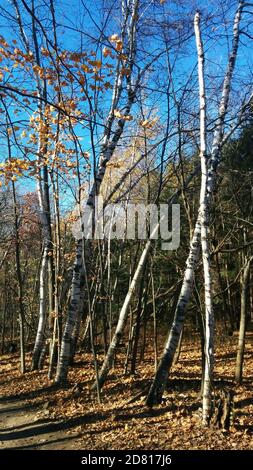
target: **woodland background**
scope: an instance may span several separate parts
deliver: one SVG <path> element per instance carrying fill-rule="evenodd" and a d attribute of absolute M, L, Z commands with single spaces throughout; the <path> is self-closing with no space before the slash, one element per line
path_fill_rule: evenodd
<path fill-rule="evenodd" d="M 80 429 L 73 446 L 92 448 L 252 448 L 252 335 L 253 313 L 252 242 L 253 175 L 252 44 L 252 3 L 243 1 L 111 0 L 60 2 L 56 0 L 3 0 L 0 7 L 0 296 L 1 401 L 15 397 L 45 408 L 51 423 L 60 419 L 64 429 Z M 131 203 L 181 204 L 181 239 L 179 249 L 172 251 L 162 250 L 161 240 L 118 240 L 111 236 L 102 240 L 75 240 L 72 233 L 73 224 L 86 206 L 93 207 L 96 195 L 103 195 L 105 207 L 111 202 L 127 205 Z"/>

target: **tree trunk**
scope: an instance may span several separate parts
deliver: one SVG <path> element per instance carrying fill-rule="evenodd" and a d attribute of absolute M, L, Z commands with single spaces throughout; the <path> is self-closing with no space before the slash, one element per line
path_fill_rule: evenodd
<path fill-rule="evenodd" d="M 204 425 L 208 425 L 211 415 L 211 394 L 213 378 L 213 369 L 214 329 L 214 319 L 212 299 L 211 269 L 210 262 L 210 251 L 208 238 L 209 236 L 209 205 L 211 201 L 207 199 L 208 181 L 208 171 L 206 151 L 206 97 L 205 88 L 204 65 L 204 52 L 200 29 L 200 15 L 196 12 L 194 22 L 198 59 L 199 96 L 200 102 L 200 144 L 201 176 L 201 184 L 199 210 L 201 225 L 201 240 L 202 258 L 204 273 L 205 309 L 205 368 L 203 390 L 203 415 L 202 419 Z"/>
<path fill-rule="evenodd" d="M 144 289 L 145 273 L 145 269 L 144 267 L 142 274 L 140 282 L 138 301 L 135 324 L 133 344 L 132 351 L 131 363 L 130 372 L 131 374 L 135 374 L 136 365 L 138 348 L 139 339 L 140 335 L 141 321 L 141 316 L 143 305 L 143 295 Z"/>
<path fill-rule="evenodd" d="M 71 290 L 71 296 L 70 305 L 68 311 L 68 316 L 64 331 L 62 340 L 60 356 L 57 368 L 56 382 L 61 383 L 66 382 L 67 378 L 68 367 L 70 362 L 71 354 L 71 348 L 72 336 L 76 321 L 77 312 L 80 304 L 81 290 L 81 279 L 83 262 L 82 261 L 82 240 L 77 241 L 76 254 L 76 258 L 73 273 L 72 283 Z"/>
<path fill-rule="evenodd" d="M 87 200 L 86 205 L 94 209 L 95 203 L 95 196 L 99 194 L 100 189 L 105 173 L 107 164 L 110 160 L 122 135 L 126 121 L 123 118 L 118 120 L 116 129 L 111 140 L 110 140 L 113 124 L 115 120 L 114 111 L 116 108 L 122 93 L 122 75 L 118 66 L 113 90 L 111 107 L 109 113 L 106 123 L 98 169 L 97 170 L 94 178 L 94 182 Z M 63 351 L 60 355 L 65 358 L 59 365 L 56 380 L 57 382 L 61 381 L 61 377 L 65 381 L 67 376 L 68 364 L 70 357 L 69 346 L 68 342 L 72 334 L 78 314 L 80 295 L 80 285 L 81 277 L 77 278 L 73 272 L 72 290 L 70 308 L 68 314 L 62 341 L 62 347 Z M 131 72 L 134 64 L 135 48 L 136 23 L 138 20 L 138 14 L 139 0 L 134 0 L 131 6 L 131 14 L 129 19 L 128 32 L 129 45 L 128 58 L 129 68 Z M 133 89 L 131 82 L 131 73 L 126 79 L 128 83 L 127 90 L 127 102 L 124 111 L 125 115 L 129 115 L 134 101 L 139 84 L 140 76 Z M 82 251 L 83 238 L 78 240 L 76 253 L 75 266 L 79 265 L 80 262 L 79 251 Z"/>
<path fill-rule="evenodd" d="M 245 343 L 246 322 L 247 310 L 247 291 L 249 279 L 251 261 L 252 261 L 253 257 L 248 258 L 250 259 L 246 259 L 243 271 L 242 277 L 241 300 L 240 326 L 239 333 L 236 362 L 235 379 L 238 384 L 240 384 L 242 380 L 243 362 Z"/>
<path fill-rule="evenodd" d="M 158 367 L 147 398 L 146 403 L 149 406 L 160 403 L 167 383 L 169 372 L 173 363 L 173 358 L 177 347 L 184 321 L 186 309 L 192 292 L 195 268 L 198 260 L 201 230 L 200 216 L 198 215 L 187 261 L 185 273 L 181 291 L 175 313 L 173 322 Z M 216 178 L 216 171 L 220 161 L 220 149 L 222 142 L 224 127 L 224 122 L 227 110 L 230 93 L 232 77 L 236 59 L 240 34 L 239 27 L 243 5 L 244 2 L 239 2 L 238 8 L 234 19 L 233 38 L 233 45 L 229 60 L 227 71 L 224 79 L 222 95 L 219 110 L 219 116 L 214 133 L 207 183 L 207 191 L 208 203 L 212 195 Z"/>
<path fill-rule="evenodd" d="M 47 255 L 48 251 L 47 247 L 44 247 L 41 264 L 39 283 L 40 281 L 39 294 L 39 320 L 35 342 L 33 353 L 31 368 L 32 371 L 38 369 L 40 356 L 42 352 L 45 340 L 45 331 L 47 319 L 46 304 L 46 285 L 47 263 Z"/>
<path fill-rule="evenodd" d="M 24 340 L 25 342 L 24 333 L 24 325 L 25 315 L 23 301 L 23 284 L 21 271 L 20 256 L 20 241 L 19 234 L 18 217 L 16 196 L 15 185 L 12 181 L 13 201 L 14 218 L 15 238 L 15 251 L 16 265 L 16 269 L 18 284 L 18 294 L 19 316 L 19 325 L 20 347 L 20 367 L 21 373 L 25 373 L 25 347 Z"/>
<path fill-rule="evenodd" d="M 143 252 L 136 271 L 132 280 L 126 297 L 120 312 L 119 318 L 115 332 L 113 338 L 109 347 L 104 361 L 101 369 L 99 373 L 99 382 L 100 388 L 102 387 L 112 366 L 115 352 L 120 341 L 122 337 L 127 319 L 128 313 L 128 309 L 130 305 L 132 298 L 134 292 L 135 292 L 139 278 L 146 264 L 149 251 L 151 247 L 151 240 L 149 240 Z M 92 389 L 97 385 L 93 384 Z"/>

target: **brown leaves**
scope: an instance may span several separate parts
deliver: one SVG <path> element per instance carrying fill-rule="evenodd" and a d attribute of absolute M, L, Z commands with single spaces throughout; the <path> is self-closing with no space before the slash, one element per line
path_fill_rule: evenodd
<path fill-rule="evenodd" d="M 88 63 L 93 66 L 97 68 L 97 69 L 101 69 L 102 65 L 102 62 L 99 60 L 88 60 Z"/>
<path fill-rule="evenodd" d="M 7 361 L 1 368 L 0 379 L 1 392 L 3 396 L 35 392 L 33 400 L 44 403 L 49 401 L 50 416 L 65 420 L 67 425 L 68 418 L 82 417 L 82 423 L 79 429 L 81 436 L 76 443 L 76 449 L 120 449 L 202 449 L 252 449 L 251 429 L 253 412 L 251 382 L 246 382 L 237 389 L 236 403 L 237 415 L 234 429 L 229 433 L 211 429 L 202 429 L 201 422 L 201 402 L 199 395 L 201 376 L 201 362 L 199 344 L 192 339 L 184 341 L 179 363 L 174 367 L 165 403 L 148 412 L 140 397 L 146 393 L 150 379 L 153 375 L 153 351 L 150 347 L 146 354 L 145 360 L 138 368 L 139 375 L 124 377 L 122 373 L 125 356 L 123 352 L 118 351 L 115 371 L 103 390 L 103 403 L 98 405 L 95 395 L 91 396 L 89 388 L 94 378 L 93 359 L 92 354 L 81 354 L 76 356 L 75 367 L 70 369 L 69 379 L 71 387 L 48 393 L 45 388 L 49 385 L 47 378 L 47 368 L 40 372 L 28 373 L 21 377 L 18 371 L 18 356 L 14 359 L 4 355 L 2 362 Z M 234 358 L 226 358 L 226 348 L 223 343 L 216 351 L 217 356 L 216 379 L 223 378 L 225 369 L 228 377 L 233 375 Z M 253 364 L 253 352 L 251 348 L 248 352 L 245 368 L 246 377 L 251 377 Z M 79 384 L 82 392 L 76 395 L 72 392 L 74 384 Z M 227 351 L 235 351 L 235 345 L 230 341 Z M 97 355 L 100 364 L 103 358 L 103 352 Z M 134 402 L 128 401 L 135 396 L 140 396 Z M 66 262 L 71 255 L 65 254 Z M 69 444 L 66 440 L 66 449 Z"/>
<path fill-rule="evenodd" d="M 155 125 L 157 122 L 158 118 L 154 118 L 154 119 L 147 120 L 149 119 L 147 119 L 140 121 L 140 125 L 144 128 L 148 129 L 152 129 Z"/>
<path fill-rule="evenodd" d="M 114 34 L 108 39 L 115 44 L 115 49 L 119 52 L 121 52 L 123 47 L 123 43 L 121 39 L 119 38 L 118 34 Z"/>
<path fill-rule="evenodd" d="M 130 68 L 121 67 L 123 68 L 121 69 L 120 74 L 123 76 L 130 76 L 131 72 Z"/>
<path fill-rule="evenodd" d="M 9 181 L 16 181 L 18 176 L 22 176 L 23 172 L 24 172 L 30 169 L 32 165 L 31 163 L 25 160 L 16 158 L 12 158 L 5 162 L 6 163 L 1 163 L 0 166 L 0 176 L 3 176 L 5 180 L 5 184 L 8 184 Z"/>
<path fill-rule="evenodd" d="M 133 118 L 131 115 L 126 115 L 122 114 L 119 110 L 115 109 L 114 112 L 114 116 L 120 119 L 122 119 L 126 121 L 130 121 L 134 119 Z"/>
<path fill-rule="evenodd" d="M 103 51 L 103 55 L 105 58 L 109 57 L 114 58 L 113 54 L 111 50 L 112 49 L 110 49 L 106 47 L 104 47 Z"/>

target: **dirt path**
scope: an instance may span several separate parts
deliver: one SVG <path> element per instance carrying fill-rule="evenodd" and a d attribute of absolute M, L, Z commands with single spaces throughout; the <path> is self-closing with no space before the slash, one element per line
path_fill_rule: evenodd
<path fill-rule="evenodd" d="M 76 448 L 76 439 L 80 434 L 75 428 L 68 425 L 63 421 L 57 421 L 50 419 L 49 411 L 44 407 L 32 404 L 19 400 L 8 401 L 0 402 L 0 449 L 64 449 L 72 450 Z"/>

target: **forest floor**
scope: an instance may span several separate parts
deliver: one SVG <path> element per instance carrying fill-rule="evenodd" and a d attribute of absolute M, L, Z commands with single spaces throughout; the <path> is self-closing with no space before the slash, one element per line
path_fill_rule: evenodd
<path fill-rule="evenodd" d="M 244 367 L 244 379 L 242 385 L 236 386 L 233 381 L 235 364 L 236 338 L 232 337 L 216 346 L 215 373 L 215 390 L 230 389 L 235 390 L 235 412 L 234 423 L 229 432 L 210 428 L 201 428 L 201 400 L 200 396 L 201 366 L 199 339 L 192 334 L 191 339 L 184 340 L 179 362 L 174 366 L 162 404 L 150 410 L 146 407 L 144 401 L 154 372 L 153 355 L 151 350 L 146 352 L 144 360 L 138 365 L 136 375 L 123 376 L 122 371 L 124 359 L 123 350 L 118 354 L 115 367 L 102 391 L 102 403 L 98 405 L 95 393 L 89 391 L 94 378 L 92 355 L 78 352 L 75 365 L 70 369 L 68 386 L 63 389 L 55 388 L 53 381 L 48 381 L 46 368 L 38 372 L 29 372 L 22 376 L 19 371 L 18 355 L 5 355 L 1 357 L 0 382 L 0 449 L 73 449 L 77 450 L 138 449 L 152 450 L 197 449 L 207 450 L 212 449 L 253 449 L 253 347 L 252 336 L 247 336 Z M 27 365 L 30 361 L 31 355 L 26 355 Z M 102 352 L 98 357 L 101 362 L 103 358 Z"/>

